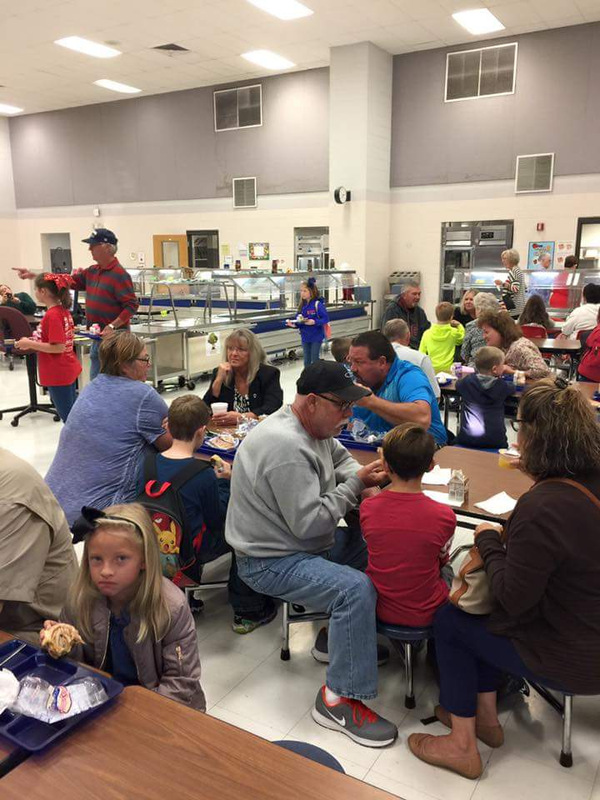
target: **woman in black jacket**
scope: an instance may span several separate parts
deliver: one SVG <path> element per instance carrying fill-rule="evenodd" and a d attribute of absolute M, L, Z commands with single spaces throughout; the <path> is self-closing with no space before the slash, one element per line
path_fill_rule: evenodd
<path fill-rule="evenodd" d="M 226 413 L 214 415 L 213 420 L 218 426 L 235 426 L 244 418 L 257 418 L 262 415 L 271 414 L 283 405 L 283 392 L 280 385 L 280 374 L 278 369 L 265 363 L 266 355 L 258 339 L 251 331 L 242 328 L 233 331 L 225 340 L 223 356 L 224 360 L 213 372 L 210 386 L 203 399 L 208 404 L 219 402 L 227 403 L 228 409 Z"/>

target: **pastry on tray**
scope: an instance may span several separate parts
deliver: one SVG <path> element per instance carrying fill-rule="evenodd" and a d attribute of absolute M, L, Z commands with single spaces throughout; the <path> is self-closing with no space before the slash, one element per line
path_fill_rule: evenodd
<path fill-rule="evenodd" d="M 69 624 L 63 623 L 59 623 L 44 631 L 42 639 L 42 647 L 47 650 L 50 656 L 57 659 L 69 654 L 73 647 L 77 644 L 84 644 L 79 633 L 75 627 Z"/>
<path fill-rule="evenodd" d="M 233 448 L 237 445 L 238 441 L 235 437 L 230 434 L 223 433 L 209 440 L 208 443 L 211 447 L 222 450 L 229 450 Z"/>

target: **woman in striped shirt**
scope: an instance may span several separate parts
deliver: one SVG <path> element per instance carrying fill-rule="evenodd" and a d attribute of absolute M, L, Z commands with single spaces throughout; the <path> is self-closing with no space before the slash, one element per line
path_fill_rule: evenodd
<path fill-rule="evenodd" d="M 494 282 L 501 290 L 502 298 L 510 314 L 517 317 L 522 313 L 525 303 L 525 284 L 523 274 L 519 266 L 520 256 L 516 249 L 512 248 L 503 251 L 501 255 L 502 265 L 509 271 L 505 281 L 497 280 Z"/>

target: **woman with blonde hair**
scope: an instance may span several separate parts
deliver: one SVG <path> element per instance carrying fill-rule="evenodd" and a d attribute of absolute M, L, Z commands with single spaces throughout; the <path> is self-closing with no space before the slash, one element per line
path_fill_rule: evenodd
<path fill-rule="evenodd" d="M 283 393 L 280 383 L 280 373 L 278 369 L 266 363 L 266 355 L 257 337 L 248 329 L 241 328 L 231 332 L 224 342 L 223 361 L 213 372 L 210 386 L 203 398 L 207 404 L 226 402 L 229 409 L 223 414 L 214 415 L 213 420 L 216 424 L 224 426 L 235 426 L 245 418 L 253 419 L 270 414 L 279 409 L 283 403 Z"/>
<path fill-rule="evenodd" d="M 477 290 L 469 289 L 464 292 L 459 304 L 455 308 L 453 318 L 465 326 L 476 318 L 476 311 L 474 303 L 474 299 L 478 292 Z"/>
<path fill-rule="evenodd" d="M 519 252 L 513 248 L 504 250 L 501 254 L 501 259 L 503 267 L 508 271 L 508 275 L 504 281 L 499 279 L 495 281 L 496 286 L 500 289 L 502 295 L 502 299 L 508 311 L 513 312 L 517 317 L 522 313 L 525 303 L 525 283 L 523 273 L 519 266 L 520 258 Z"/>
<path fill-rule="evenodd" d="M 61 621 L 75 625 L 84 642 L 80 651 L 72 655 L 99 669 L 105 669 L 125 685 L 139 685 L 199 710 L 205 710 L 206 702 L 200 683 L 200 667 L 195 624 L 184 593 L 162 575 L 157 537 L 147 511 L 139 504 L 114 505 L 103 512 L 84 506 L 82 515 L 73 526 L 74 542 L 85 541 L 80 571 L 61 616 Z M 58 623 L 46 620 L 44 631 Z"/>
<path fill-rule="evenodd" d="M 475 542 L 481 556 L 495 608 L 490 616 L 468 614 L 449 603 L 437 612 L 434 623 L 437 659 L 440 672 L 440 704 L 434 709 L 437 719 L 452 730 L 448 735 L 411 734 L 407 743 L 416 757 L 474 779 L 484 770 L 476 740 L 498 748 L 504 743 L 504 733 L 497 716 L 496 691 L 505 672 L 566 693 L 594 695 L 600 693 L 600 541 L 600 428 L 587 398 L 560 378 L 541 380 L 525 392 L 519 407 L 518 446 L 521 454 L 520 468 L 534 480 L 532 488 L 521 497 L 503 531 L 496 525 L 483 521 L 475 531 Z"/>

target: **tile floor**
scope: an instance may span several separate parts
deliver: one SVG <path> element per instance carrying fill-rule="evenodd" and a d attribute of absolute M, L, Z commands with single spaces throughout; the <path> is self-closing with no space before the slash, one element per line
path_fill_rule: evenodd
<path fill-rule="evenodd" d="M 410 732 L 423 730 L 420 719 L 430 715 L 436 699 L 436 685 L 421 656 L 416 663 L 417 709 L 405 710 L 402 664 L 396 654 L 380 671 L 379 696 L 372 706 L 399 725 L 399 737 L 394 746 L 381 750 L 360 747 L 340 734 L 318 727 L 309 715 L 316 693 L 324 680 L 325 668 L 309 654 L 318 623 L 292 626 L 290 662 L 280 661 L 280 626 L 277 620 L 247 636 L 234 635 L 230 629 L 231 615 L 224 590 L 203 591 L 205 608 L 197 617 L 198 639 L 203 668 L 203 682 L 210 714 L 267 739 L 301 739 L 323 747 L 340 760 L 347 773 L 407 800 L 506 800 L 600 800 L 600 698 L 576 698 L 574 733 L 574 767 L 568 771 L 558 764 L 561 728 L 559 716 L 537 697 L 517 698 L 503 710 L 502 718 L 506 731 L 506 746 L 496 751 L 482 747 L 486 768 L 481 779 L 475 783 L 417 761 L 409 752 L 405 742 Z M 53 456 L 61 426 L 46 415 L 34 415 L 23 420 L 18 428 L 11 427 L 7 416 L 0 423 L 0 444 L 28 461 L 44 474 Z M 12 373 L 0 362 L 0 409 L 26 401 L 26 374 L 22 363 Z M 281 367 L 286 401 L 293 399 L 294 383 L 300 369 L 298 361 Z M 213 574 L 226 572 L 226 562 L 211 565 Z M 426 730 L 443 732 L 442 726 L 437 723 Z M 196 393 L 203 393 L 207 382 L 197 384 Z M 468 532 L 459 530 L 457 538 L 468 540 Z M 177 395 L 171 392 L 163 395 L 168 403 Z"/>

